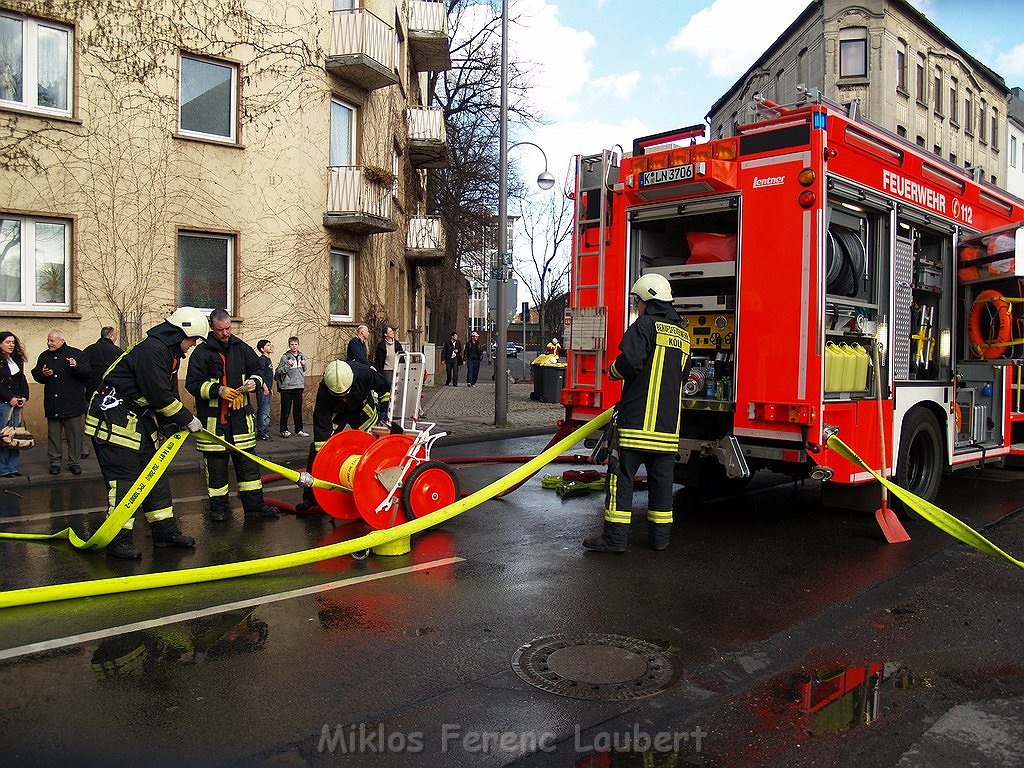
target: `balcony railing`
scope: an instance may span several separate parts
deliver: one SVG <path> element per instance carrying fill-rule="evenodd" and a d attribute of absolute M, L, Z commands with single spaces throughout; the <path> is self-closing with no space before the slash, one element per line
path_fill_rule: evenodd
<path fill-rule="evenodd" d="M 371 90 L 397 84 L 399 79 L 395 63 L 397 37 L 394 29 L 372 13 L 362 9 L 331 11 L 331 39 L 325 66 L 332 73 L 365 90 Z"/>
<path fill-rule="evenodd" d="M 415 168 L 443 167 L 449 164 L 449 158 L 446 143 L 444 112 L 439 108 L 410 107 L 408 111 L 409 149 L 409 158 Z"/>
<path fill-rule="evenodd" d="M 445 232 L 439 217 L 414 217 L 409 219 L 406 254 L 408 261 L 418 265 L 426 265 L 435 264 L 443 260 L 445 249 Z"/>
<path fill-rule="evenodd" d="M 443 71 L 451 68 L 450 47 L 447 13 L 447 3 L 418 0 L 411 0 L 409 4 L 409 18 L 408 22 L 409 44 L 414 70 L 419 71 Z"/>
<path fill-rule="evenodd" d="M 338 166 L 329 168 L 327 210 L 324 215 L 324 226 L 345 229 L 356 234 L 369 234 L 395 231 L 399 227 L 391 220 L 392 188 L 367 179 L 362 166 Z"/>

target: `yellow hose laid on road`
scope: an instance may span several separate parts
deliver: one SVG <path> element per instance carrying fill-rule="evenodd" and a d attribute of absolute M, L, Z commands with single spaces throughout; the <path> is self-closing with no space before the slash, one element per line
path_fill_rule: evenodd
<path fill-rule="evenodd" d="M 375 531 L 355 539 L 297 552 L 233 563 L 174 571 L 28 588 L 0 593 L 0 608 L 77 598 L 191 584 L 263 573 L 300 566 L 369 549 L 418 532 L 454 517 L 494 497 L 505 489 L 530 476 L 570 447 L 609 422 L 613 411 L 609 409 L 511 473 L 483 488 L 437 511 L 389 529 Z M 252 456 L 261 465 L 290 479 L 297 479 L 298 472 Z M 5 538 L 24 538 L 26 534 L 0 534 Z M 162 455 L 166 442 L 157 456 Z"/>
<path fill-rule="evenodd" d="M 50 541 L 67 540 L 77 549 L 101 549 L 107 546 L 113 538 L 133 516 L 154 485 L 160 478 L 183 444 L 189 432 L 182 430 L 169 437 L 159 448 L 143 472 L 137 479 L 133 488 L 111 512 L 97 531 L 85 541 L 70 527 L 51 534 L 39 534 L 0 532 L 0 539 L 36 541 Z M 208 438 L 248 457 L 258 464 L 279 473 L 282 477 L 292 482 L 298 482 L 300 472 L 273 463 L 235 447 L 215 434 L 202 430 Z M 349 490 L 333 483 L 314 479 L 314 486 L 344 492 Z"/>
<path fill-rule="evenodd" d="M 826 442 L 830 449 L 869 472 L 886 488 L 923 518 L 941 530 L 983 553 L 997 557 L 1024 569 L 1024 562 L 1013 557 L 998 547 L 968 525 L 931 503 L 902 488 L 879 474 L 869 466 L 850 448 L 840 439 L 834 435 L 828 438 Z"/>

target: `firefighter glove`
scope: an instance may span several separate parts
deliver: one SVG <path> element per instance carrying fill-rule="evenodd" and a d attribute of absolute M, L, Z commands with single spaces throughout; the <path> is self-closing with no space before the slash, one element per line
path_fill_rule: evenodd
<path fill-rule="evenodd" d="M 191 432 L 195 433 L 201 431 L 203 428 L 202 421 L 197 417 L 193 417 L 191 421 L 187 425 L 187 429 Z"/>

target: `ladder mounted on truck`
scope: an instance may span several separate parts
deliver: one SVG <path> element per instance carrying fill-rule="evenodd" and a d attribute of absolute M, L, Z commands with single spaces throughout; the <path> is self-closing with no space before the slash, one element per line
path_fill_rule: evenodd
<path fill-rule="evenodd" d="M 574 232 L 571 303 L 566 312 L 565 322 L 572 369 L 571 379 L 577 389 L 593 390 L 595 394 L 601 389 L 603 372 L 606 368 L 607 308 L 604 304 L 606 263 L 606 251 L 610 244 L 613 185 L 618 179 L 619 157 L 612 149 L 597 154 L 577 157 L 575 195 L 576 214 Z"/>

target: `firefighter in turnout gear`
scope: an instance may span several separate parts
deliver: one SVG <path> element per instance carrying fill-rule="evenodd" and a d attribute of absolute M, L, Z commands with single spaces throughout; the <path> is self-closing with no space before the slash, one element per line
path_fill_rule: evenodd
<path fill-rule="evenodd" d="M 690 338 L 678 323 L 679 317 L 672 305 L 671 287 L 667 279 L 657 274 L 648 274 L 638 278 L 630 293 L 637 302 L 637 318 L 626 331 L 620 344 L 620 353 L 609 368 L 610 377 L 624 382 L 617 412 L 609 459 L 603 534 L 584 539 L 583 545 L 587 550 L 618 553 L 626 550 L 632 510 L 633 478 L 640 465 L 646 465 L 649 486 L 648 525 L 649 543 L 654 550 L 661 551 L 668 547 L 672 521 L 672 495 L 675 460 L 678 450 L 682 386 L 690 366 Z"/>
<path fill-rule="evenodd" d="M 197 413 L 207 431 L 215 434 L 242 450 L 253 451 L 256 437 L 255 416 L 248 394 L 272 382 L 264 382 L 259 356 L 251 347 L 232 335 L 230 314 L 225 309 L 216 309 L 210 316 L 210 331 L 205 344 L 192 355 L 185 382 L 186 390 L 195 397 Z M 238 452 L 231 451 L 200 433 L 195 441 L 205 460 L 211 521 L 224 522 L 230 517 L 228 468 L 229 456 L 234 465 L 239 494 L 246 518 L 277 518 L 277 511 L 264 503 L 260 469 L 255 462 Z"/>
<path fill-rule="evenodd" d="M 96 456 L 108 489 L 109 514 L 129 491 L 154 455 L 158 444 L 158 426 L 197 432 L 202 428 L 200 421 L 184 406 L 178 396 L 177 375 L 181 360 L 192 347 L 206 336 L 209 326 L 205 313 L 191 307 L 181 307 L 173 312 L 165 321 L 147 331 L 147 335 L 118 358 L 105 373 L 96 392 L 92 397 L 85 422 L 85 434 L 92 438 Z M 168 480 L 164 475 L 152 487 L 141 506 L 151 527 L 154 547 L 194 547 L 194 538 L 182 534 L 173 515 L 172 496 Z M 108 556 L 130 559 L 142 557 L 133 544 L 134 519 L 130 519 L 106 547 Z"/>
<path fill-rule="evenodd" d="M 381 373 L 369 366 L 355 361 L 333 361 L 327 365 L 321 382 L 318 387 L 313 412 L 313 442 L 310 447 L 307 465 L 307 470 L 311 469 L 316 454 L 332 435 L 343 430 L 347 426 L 353 429 L 368 431 L 376 424 L 386 422 L 390 400 L 390 385 Z M 311 487 L 303 491 L 303 501 L 296 505 L 296 512 L 304 512 L 317 506 Z M 392 424 L 392 432 L 401 433 L 401 428 Z"/>

